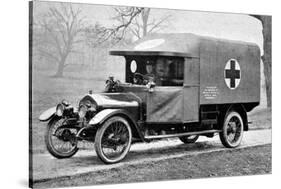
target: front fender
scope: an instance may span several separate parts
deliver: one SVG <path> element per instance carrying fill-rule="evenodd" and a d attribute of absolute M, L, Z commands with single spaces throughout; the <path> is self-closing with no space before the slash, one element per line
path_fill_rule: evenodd
<path fill-rule="evenodd" d="M 42 113 L 39 117 L 39 120 L 42 121 L 48 121 L 56 112 L 56 106 L 51 108 L 50 108 Z"/>
<path fill-rule="evenodd" d="M 105 109 L 103 110 L 98 113 L 90 120 L 89 124 L 92 125 L 102 124 L 105 120 L 114 115 L 119 114 L 125 114 L 127 116 L 132 117 L 128 115 L 130 114 L 128 113 L 124 110 L 120 109 Z"/>
<path fill-rule="evenodd" d="M 101 125 L 109 118 L 115 115 L 120 115 L 126 117 L 130 123 L 132 127 L 133 131 L 135 131 L 138 136 L 139 137 L 140 137 L 142 141 L 146 141 L 144 138 L 143 134 L 140 129 L 138 123 L 137 125 L 137 120 L 135 120 L 131 114 L 127 111 L 123 109 L 104 109 L 98 113 L 90 120 L 89 125 L 93 126 L 96 125 Z"/>

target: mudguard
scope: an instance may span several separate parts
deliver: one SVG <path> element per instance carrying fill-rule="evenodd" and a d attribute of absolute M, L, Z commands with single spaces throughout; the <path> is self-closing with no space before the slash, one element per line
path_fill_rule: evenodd
<path fill-rule="evenodd" d="M 98 113 L 90 120 L 89 124 L 93 126 L 97 125 L 101 125 L 109 118 L 115 115 L 120 115 L 126 117 L 131 124 L 133 130 L 134 128 L 135 130 L 139 136 L 144 142 L 145 140 L 142 133 L 141 132 L 137 124 L 136 120 L 134 120 L 132 116 L 131 116 L 129 112 L 123 109 L 104 109 Z"/>
<path fill-rule="evenodd" d="M 118 114 L 122 114 L 130 118 L 132 122 L 133 121 L 134 121 L 126 110 L 118 109 L 105 109 L 103 110 L 98 113 L 90 120 L 89 124 L 92 125 L 102 124 L 105 120 L 114 115 Z"/>
<path fill-rule="evenodd" d="M 51 108 L 50 108 L 42 113 L 39 117 L 39 120 L 42 121 L 48 121 L 56 112 L 56 106 Z"/>

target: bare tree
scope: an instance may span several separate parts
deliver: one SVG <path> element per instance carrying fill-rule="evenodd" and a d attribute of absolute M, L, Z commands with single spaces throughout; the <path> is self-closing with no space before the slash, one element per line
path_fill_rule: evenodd
<path fill-rule="evenodd" d="M 101 44 L 107 42 L 105 41 L 109 41 L 113 44 L 117 42 L 119 42 L 125 38 L 125 35 L 129 27 L 132 23 L 135 18 L 144 10 L 144 8 L 134 7 L 126 7 L 121 11 L 120 11 L 118 15 L 113 18 L 118 21 L 118 25 L 115 25 L 109 28 L 104 27 L 100 27 L 99 30 L 96 40 L 97 44 Z M 118 9 L 114 9 L 117 11 L 118 11 Z"/>
<path fill-rule="evenodd" d="M 61 3 L 59 7 L 50 7 L 46 13 L 40 16 L 40 17 L 35 24 L 38 31 L 36 36 L 35 45 L 36 49 L 40 55 L 50 60 L 55 61 L 58 65 L 55 77 L 62 77 L 64 69 L 67 65 L 66 63 L 67 58 L 71 53 L 76 52 L 75 46 L 83 41 L 82 37 L 82 33 L 84 29 L 84 17 L 81 16 L 81 10 L 79 9 L 75 10 L 71 4 L 65 4 Z"/>
<path fill-rule="evenodd" d="M 272 18 L 271 16 L 255 15 L 249 15 L 261 21 L 263 28 L 263 32 L 262 30 L 263 36 L 263 49 L 264 53 L 262 57 L 261 56 L 264 66 L 265 83 L 266 87 L 267 105 L 267 106 L 271 108 L 272 102 L 272 57 Z"/>
<path fill-rule="evenodd" d="M 131 40 L 125 38 L 130 33 L 140 39 L 150 33 L 156 32 L 166 27 L 165 22 L 167 22 L 170 16 L 170 15 L 162 17 L 158 20 L 154 19 L 150 19 L 151 8 L 133 7 L 120 7 L 118 8 L 114 8 L 116 15 L 112 18 L 118 23 L 109 28 L 103 27 L 99 27 L 98 30 L 94 30 L 97 32 L 94 36 L 95 44 L 101 44 L 109 41 L 113 44 L 122 40 L 126 42 Z"/>
<path fill-rule="evenodd" d="M 92 48 L 101 47 L 106 47 L 111 44 L 111 38 L 109 38 L 109 33 L 107 28 L 103 26 L 98 22 L 96 22 L 95 25 L 90 25 L 85 28 L 85 36 L 87 45 Z"/>
<path fill-rule="evenodd" d="M 115 8 L 116 16 L 114 17 L 120 24 L 119 26 L 123 27 L 123 31 L 121 32 L 125 33 L 125 30 L 128 29 L 133 35 L 139 39 L 151 33 L 156 32 L 166 27 L 168 25 L 164 24 L 170 19 L 171 15 L 167 15 L 160 18 L 159 19 L 151 18 L 151 9 L 149 8 L 128 7 L 127 7 L 121 7 L 119 8 Z"/>

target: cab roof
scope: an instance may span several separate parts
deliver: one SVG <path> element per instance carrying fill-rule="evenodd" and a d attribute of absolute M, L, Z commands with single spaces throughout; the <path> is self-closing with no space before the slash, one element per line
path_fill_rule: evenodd
<path fill-rule="evenodd" d="M 207 40 L 215 45 L 217 42 L 221 41 L 225 42 L 238 44 L 243 45 L 255 45 L 255 44 L 237 41 L 234 41 L 209 37 L 196 35 L 191 33 L 165 33 L 161 34 L 151 34 L 137 41 L 131 45 L 129 45 L 120 49 L 115 49 L 110 50 L 110 54 L 113 55 L 128 56 L 132 55 L 153 56 L 167 56 L 190 57 L 199 57 L 200 45 L 202 40 Z"/>

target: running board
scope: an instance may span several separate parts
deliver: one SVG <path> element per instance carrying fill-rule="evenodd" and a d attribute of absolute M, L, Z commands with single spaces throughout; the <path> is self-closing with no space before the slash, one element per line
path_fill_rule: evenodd
<path fill-rule="evenodd" d="M 205 131 L 199 131 L 193 132 L 179 133 L 175 134 L 159 135 L 151 135 L 143 137 L 146 139 L 158 139 L 167 138 L 180 137 L 194 135 L 199 135 L 211 133 L 217 133 L 222 131 L 220 130 L 207 130 Z"/>

